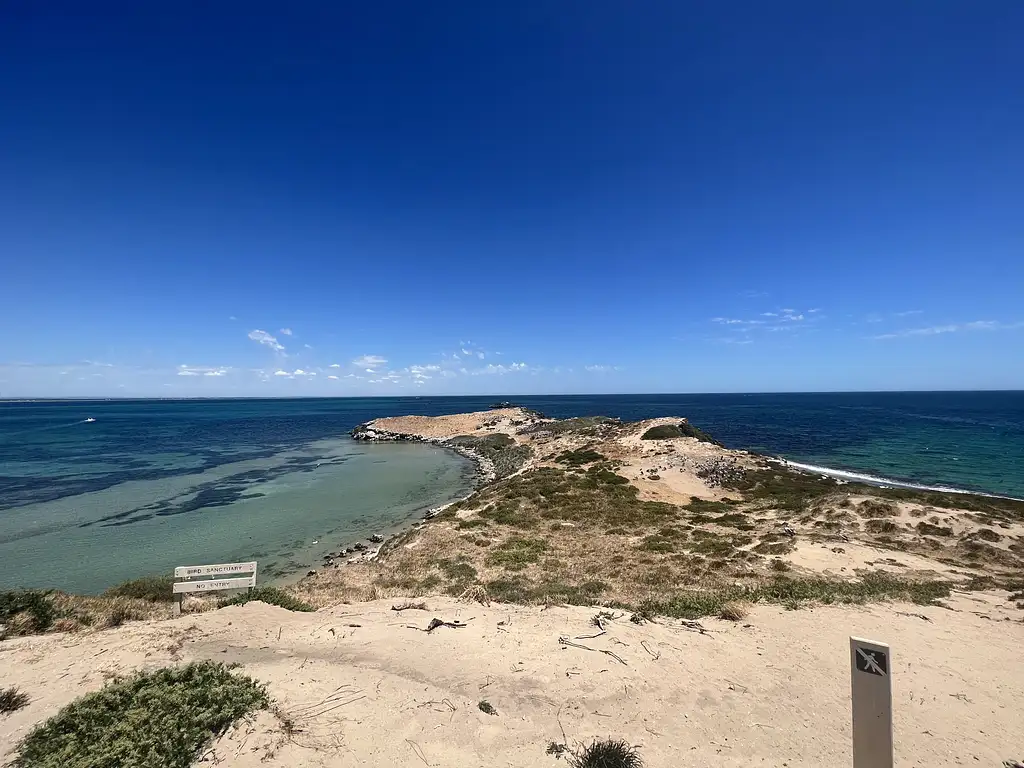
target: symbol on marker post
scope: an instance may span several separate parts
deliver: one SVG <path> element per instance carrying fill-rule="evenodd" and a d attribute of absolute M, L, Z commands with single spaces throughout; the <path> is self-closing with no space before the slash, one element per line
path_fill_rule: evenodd
<path fill-rule="evenodd" d="M 887 655 L 881 651 L 856 648 L 856 670 L 884 677 L 887 675 Z"/>

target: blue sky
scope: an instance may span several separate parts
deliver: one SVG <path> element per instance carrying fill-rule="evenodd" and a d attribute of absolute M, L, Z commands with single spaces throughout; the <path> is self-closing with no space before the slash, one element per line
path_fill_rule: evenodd
<path fill-rule="evenodd" d="M 969 2 L 595 2 L 457 3 L 7 3 L 0 11 L 0 396 L 153 396 L 522 393 L 1024 388 L 1024 21 L 1019 0 Z"/>

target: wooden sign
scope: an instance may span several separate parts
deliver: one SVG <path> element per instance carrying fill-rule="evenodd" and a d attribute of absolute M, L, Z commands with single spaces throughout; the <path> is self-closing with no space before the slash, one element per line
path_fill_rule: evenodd
<path fill-rule="evenodd" d="M 853 733 L 853 768 L 893 768 L 893 739 L 891 682 L 892 658 L 889 646 L 882 643 L 851 637 L 851 682 Z"/>
<path fill-rule="evenodd" d="M 200 576 L 207 576 L 246 573 L 251 573 L 255 575 L 257 567 L 257 561 L 222 564 L 211 565 L 175 567 L 174 578 L 190 578 Z"/>
<path fill-rule="evenodd" d="M 251 588 L 256 586 L 256 576 L 228 579 L 215 579 L 190 582 L 177 582 L 173 584 L 173 594 L 183 593 Z"/>
<path fill-rule="evenodd" d="M 172 592 L 175 596 L 173 615 L 180 615 L 182 598 L 185 593 L 204 592 L 251 588 L 256 586 L 257 561 L 250 562 L 176 567 L 174 571 L 175 582 L 173 583 Z M 243 577 L 227 578 L 205 578 L 240 574 L 251 574 Z M 197 580 L 176 581 L 179 579 L 199 579 Z"/>

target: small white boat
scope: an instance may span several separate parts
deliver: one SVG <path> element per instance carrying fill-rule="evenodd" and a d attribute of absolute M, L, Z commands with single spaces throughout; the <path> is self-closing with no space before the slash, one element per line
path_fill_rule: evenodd
<path fill-rule="evenodd" d="M 86 418 L 85 421 L 87 423 L 95 422 L 96 420 L 95 418 L 89 417 L 90 418 Z"/>

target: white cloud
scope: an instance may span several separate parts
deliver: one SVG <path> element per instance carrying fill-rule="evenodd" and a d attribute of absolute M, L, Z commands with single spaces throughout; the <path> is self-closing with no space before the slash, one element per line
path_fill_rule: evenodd
<path fill-rule="evenodd" d="M 381 356 L 375 355 L 364 355 L 353 360 L 351 363 L 357 367 L 366 369 L 368 372 L 373 373 L 375 369 L 387 363 L 387 359 Z"/>
<path fill-rule="evenodd" d="M 778 315 L 777 313 L 773 312 L 766 312 L 762 313 L 763 318 L 764 317 L 777 317 Z"/>
<path fill-rule="evenodd" d="M 457 373 L 453 371 L 449 370 L 443 370 L 440 375 L 444 378 L 452 378 L 457 377 Z"/>
<path fill-rule="evenodd" d="M 283 352 L 286 348 L 279 343 L 277 339 L 266 331 L 257 329 L 249 332 L 248 338 L 258 343 L 269 347 L 277 352 Z"/>
<path fill-rule="evenodd" d="M 525 362 L 514 362 L 507 366 L 502 364 L 489 364 L 484 367 L 470 371 L 464 368 L 460 369 L 461 373 L 472 375 L 504 375 L 510 373 L 527 370 L 530 367 Z"/>
<path fill-rule="evenodd" d="M 338 376 L 334 375 L 328 375 L 327 378 L 331 380 L 338 380 L 339 378 Z"/>
<path fill-rule="evenodd" d="M 731 318 L 717 317 L 711 319 L 713 322 L 725 325 L 738 326 L 746 326 L 763 325 L 767 321 L 759 320 L 747 320 Z"/>
<path fill-rule="evenodd" d="M 807 311 L 808 314 L 814 314 L 822 312 L 821 308 L 812 308 L 808 310 Z"/>
<path fill-rule="evenodd" d="M 329 368 L 339 368 L 341 367 L 340 364 L 335 363 L 330 365 Z"/>
<path fill-rule="evenodd" d="M 283 335 L 288 336 L 292 336 L 293 334 L 292 330 L 289 328 L 282 328 L 278 331 Z"/>
<path fill-rule="evenodd" d="M 903 317 L 921 314 L 923 313 L 923 310 L 907 310 L 894 313 L 894 316 L 899 317 Z"/>
<path fill-rule="evenodd" d="M 283 377 L 291 377 L 291 374 L 283 370 L 279 370 L 275 371 L 274 376 Z"/>
<path fill-rule="evenodd" d="M 968 331 L 1010 330 L 1024 327 L 1024 320 L 1012 323 L 1004 323 L 997 321 L 980 320 L 959 324 L 950 324 L 903 330 L 874 336 L 876 340 L 940 335 Z"/>
<path fill-rule="evenodd" d="M 232 321 L 237 321 L 237 317 L 232 315 L 233 316 L 229 316 L 229 320 Z"/>
<path fill-rule="evenodd" d="M 482 352 L 477 352 L 477 357 L 480 359 L 484 359 L 485 357 L 485 353 L 481 351 Z"/>
<path fill-rule="evenodd" d="M 472 356 L 473 353 L 468 350 L 465 348 L 461 348 L 461 353 L 466 356 Z"/>
<path fill-rule="evenodd" d="M 431 364 L 432 365 L 412 365 L 409 369 L 413 374 L 435 372 L 442 370 L 440 366 Z"/>
<path fill-rule="evenodd" d="M 791 308 L 784 308 L 780 311 L 785 314 L 793 314 L 797 311 L 796 310 Z"/>
<path fill-rule="evenodd" d="M 294 376 L 315 376 L 318 374 L 313 371 L 306 371 L 302 369 L 295 369 L 291 375 Z"/>
<path fill-rule="evenodd" d="M 589 365 L 585 366 L 585 370 L 589 372 L 597 372 L 601 373 L 621 370 L 621 366 L 616 366 L 596 364 L 597 365 Z"/>
<path fill-rule="evenodd" d="M 228 369 L 223 367 L 199 367 L 182 364 L 178 366 L 177 376 L 200 376 L 221 377 L 227 375 Z"/>

